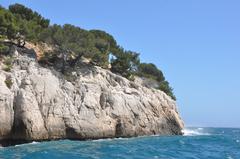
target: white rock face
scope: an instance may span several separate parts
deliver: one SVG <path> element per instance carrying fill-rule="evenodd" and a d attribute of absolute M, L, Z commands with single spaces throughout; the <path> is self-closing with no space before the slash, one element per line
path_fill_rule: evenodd
<path fill-rule="evenodd" d="M 60 139 L 64 138 L 73 139 L 91 139 L 117 137 L 128 137 L 142 135 L 160 134 L 165 135 L 176 135 L 180 134 L 183 127 L 183 123 L 178 113 L 175 102 L 171 98 L 161 91 L 147 88 L 110 72 L 99 67 L 84 66 L 75 73 L 76 77 L 76 81 L 72 82 L 65 80 L 63 76 L 56 72 L 48 68 L 41 67 L 34 58 L 18 53 L 12 70 L 8 73 L 0 69 L 0 140 L 11 140 L 15 141 L 20 140 L 26 141 Z M 5 83 L 6 78 L 11 79 L 13 84 L 9 89 Z"/>
<path fill-rule="evenodd" d="M 8 88 L 5 83 L 5 81 L 9 75 L 2 72 L 0 72 L 0 140 L 6 138 L 8 138 L 10 133 L 11 133 L 11 129 L 13 124 L 13 94 Z"/>

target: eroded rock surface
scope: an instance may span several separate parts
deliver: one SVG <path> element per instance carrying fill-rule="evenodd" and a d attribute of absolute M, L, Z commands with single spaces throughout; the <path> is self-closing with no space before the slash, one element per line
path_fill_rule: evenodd
<path fill-rule="evenodd" d="M 77 70 L 74 74 L 76 80 L 69 82 L 60 74 L 52 69 L 41 67 L 30 53 L 24 54 L 19 51 L 15 50 L 15 61 L 10 73 L 0 70 L 0 141 L 23 141 L 42 140 L 61 139 L 65 138 L 72 139 L 90 139 L 120 137 L 129 137 L 141 135 L 150 135 L 154 134 L 171 135 L 176 135 L 180 134 L 183 127 L 183 123 L 178 113 L 175 102 L 171 98 L 161 91 L 147 88 L 108 71 L 99 67 L 87 66 L 83 66 Z M 13 84 L 8 88 L 6 84 L 6 80 L 11 80 Z"/>

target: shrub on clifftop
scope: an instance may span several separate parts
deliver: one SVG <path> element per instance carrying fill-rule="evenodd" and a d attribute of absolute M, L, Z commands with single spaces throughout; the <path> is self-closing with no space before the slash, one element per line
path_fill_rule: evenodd
<path fill-rule="evenodd" d="M 175 99 L 172 89 L 161 71 L 153 64 L 141 63 L 140 65 L 139 53 L 131 51 L 126 51 L 123 47 L 119 46 L 113 36 L 101 30 L 85 30 L 81 28 L 70 24 L 66 24 L 62 26 L 56 24 L 50 25 L 50 21 L 41 16 L 40 14 L 20 4 L 13 4 L 7 9 L 0 7 L 0 54 L 5 52 L 9 49 L 4 43 L 6 40 L 19 46 L 24 47 L 26 40 L 34 43 L 43 42 L 51 45 L 57 48 L 57 51 L 50 54 L 48 53 L 43 55 L 41 62 L 52 65 L 57 63 L 61 68 L 59 70 L 64 74 L 67 67 L 75 68 L 78 67 L 78 62 L 81 58 L 83 56 L 89 59 L 91 64 L 99 66 L 103 68 L 108 68 L 109 64 L 111 64 L 111 71 L 119 74 L 131 80 L 134 75 L 153 79 L 159 82 L 159 89 L 163 91 L 174 99 Z M 114 56 L 110 61 L 109 58 L 110 54 Z"/>

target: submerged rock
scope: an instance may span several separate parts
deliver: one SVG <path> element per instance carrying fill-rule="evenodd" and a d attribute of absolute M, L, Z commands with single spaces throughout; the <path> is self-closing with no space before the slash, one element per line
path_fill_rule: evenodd
<path fill-rule="evenodd" d="M 12 143 L 21 141 L 26 142 L 34 140 L 71 139 L 80 139 L 78 140 L 119 137 L 130 137 L 134 136 L 158 134 L 163 135 L 180 135 L 183 127 L 183 123 L 178 113 L 175 101 L 161 91 L 148 88 L 128 80 L 107 70 L 94 66 L 84 65 L 73 74 L 75 81 L 69 81 L 62 75 L 52 69 L 43 67 L 39 65 L 34 56 L 27 54 L 23 54 L 19 49 L 15 48 L 14 54 L 16 54 L 13 66 L 10 72 L 0 71 L 0 143 Z M 12 84 L 7 86 L 5 80 L 11 80 Z"/>

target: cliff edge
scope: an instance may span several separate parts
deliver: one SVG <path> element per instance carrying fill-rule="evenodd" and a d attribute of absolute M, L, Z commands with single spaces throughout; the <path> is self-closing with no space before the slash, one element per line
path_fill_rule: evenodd
<path fill-rule="evenodd" d="M 28 51 L 15 47 L 11 49 L 13 60 L 12 68 L 8 72 L 3 69 L 3 64 L 0 64 L 0 145 L 4 146 L 21 142 L 25 142 L 58 139 L 79 139 L 77 140 L 119 137 L 128 137 L 157 134 L 164 135 L 180 135 L 183 128 L 183 122 L 180 117 L 177 110 L 175 101 L 173 100 L 162 91 L 145 87 L 139 84 L 126 79 L 109 71 L 96 66 L 84 65 L 73 73 L 71 77 L 74 81 L 69 80 L 61 74 L 53 69 L 40 66 L 36 60 L 34 49 Z"/>

